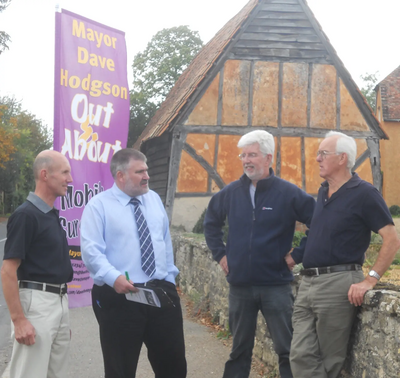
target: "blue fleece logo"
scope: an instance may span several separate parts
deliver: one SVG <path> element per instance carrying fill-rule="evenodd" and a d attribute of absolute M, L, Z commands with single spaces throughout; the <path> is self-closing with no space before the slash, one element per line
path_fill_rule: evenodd
<path fill-rule="evenodd" d="M 273 208 L 269 207 L 262 207 L 262 210 L 273 210 Z"/>

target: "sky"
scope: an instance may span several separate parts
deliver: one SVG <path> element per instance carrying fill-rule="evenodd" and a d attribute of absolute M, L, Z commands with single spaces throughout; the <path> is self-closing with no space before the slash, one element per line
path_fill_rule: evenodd
<path fill-rule="evenodd" d="M 204 43 L 208 42 L 225 24 L 247 4 L 247 0 L 94 0 L 12 0 L 8 8 L 0 14 L 0 30 L 7 32 L 12 39 L 8 49 L 0 55 L 0 96 L 14 96 L 21 104 L 22 108 L 33 114 L 51 128 L 53 121 L 54 89 L 54 53 L 55 13 L 56 6 L 125 32 L 128 56 L 128 82 L 130 87 L 133 79 L 131 67 L 135 54 L 145 49 L 147 44 L 158 31 L 175 26 L 188 25 L 191 30 L 198 31 Z M 359 75 L 367 73 L 376 73 L 380 81 L 400 65 L 400 58 L 398 18 L 400 11 L 400 0 L 308 0 L 308 4 L 346 67 L 358 85 L 363 85 Z"/>

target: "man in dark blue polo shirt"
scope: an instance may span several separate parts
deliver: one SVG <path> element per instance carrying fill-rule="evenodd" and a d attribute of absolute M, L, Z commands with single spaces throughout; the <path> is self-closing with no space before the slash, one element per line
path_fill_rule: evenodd
<path fill-rule="evenodd" d="M 304 269 L 301 273 L 303 277 L 295 305 L 293 317 L 294 333 L 291 348 L 290 360 L 294 378 L 338 378 L 346 356 L 347 345 L 357 306 L 361 305 L 366 291 L 371 290 L 390 265 L 400 244 L 390 213 L 379 191 L 351 171 L 356 159 L 356 144 L 354 139 L 339 132 L 330 132 L 321 143 L 317 155 L 320 172 L 320 176 L 326 180 L 320 188 L 307 242 L 303 257 L 296 251 L 286 258 L 289 266 L 303 262 Z M 361 269 L 365 254 L 370 242 L 371 230 L 382 235 L 383 243 L 379 255 L 369 275 L 365 278 Z"/>
<path fill-rule="evenodd" d="M 63 155 L 55 151 L 43 151 L 36 157 L 33 168 L 36 186 L 34 193 L 30 193 L 26 201 L 16 209 L 9 219 L 7 226 L 7 237 L 1 274 L 4 296 L 6 300 L 12 321 L 12 331 L 14 338 L 13 352 L 10 364 L 10 376 L 14 378 L 66 378 L 68 371 L 68 357 L 70 337 L 67 290 L 66 283 L 72 280 L 73 274 L 65 232 L 60 224 L 58 211 L 53 206 L 56 198 L 65 195 L 68 185 L 72 180 L 69 162 Z"/>

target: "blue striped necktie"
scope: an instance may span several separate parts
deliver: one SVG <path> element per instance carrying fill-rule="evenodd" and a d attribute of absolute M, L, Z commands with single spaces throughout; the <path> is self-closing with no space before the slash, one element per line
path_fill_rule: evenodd
<path fill-rule="evenodd" d="M 140 208 L 140 201 L 136 198 L 132 198 L 129 202 L 135 206 L 134 213 L 139 235 L 140 246 L 141 252 L 141 265 L 144 272 L 147 276 L 152 277 L 154 274 L 156 269 L 155 264 L 155 258 L 153 244 L 151 238 L 150 232 L 148 228 L 146 220 Z"/>

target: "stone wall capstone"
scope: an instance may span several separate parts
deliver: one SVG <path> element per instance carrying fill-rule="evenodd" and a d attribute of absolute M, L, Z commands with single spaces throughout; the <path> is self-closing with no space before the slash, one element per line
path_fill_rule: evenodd
<path fill-rule="evenodd" d="M 353 329 L 348 351 L 348 357 L 341 378 L 400 378 L 400 292 L 382 289 L 367 292 L 364 302 L 361 307 Z M 172 232 L 172 239 L 174 247 L 175 262 L 180 271 L 177 281 L 182 291 L 189 296 L 199 309 L 209 312 L 216 323 L 228 328 L 228 298 L 229 288 L 224 274 L 219 265 L 212 259 L 212 255 L 205 242 L 201 237 L 192 237 Z M 263 316 L 259 314 L 257 324 L 255 344 L 253 354 L 264 362 L 271 371 L 278 371 L 278 362 Z M 296 296 L 299 283 L 299 276 L 293 282 L 293 292 Z M 226 362 L 221 360 L 221 364 Z"/>

